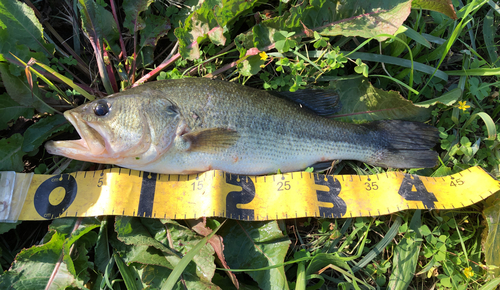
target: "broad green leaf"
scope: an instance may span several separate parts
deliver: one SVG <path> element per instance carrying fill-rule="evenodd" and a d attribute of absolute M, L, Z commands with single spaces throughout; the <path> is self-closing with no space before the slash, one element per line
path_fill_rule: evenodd
<path fill-rule="evenodd" d="M 398 0 L 391 0 L 387 1 L 363 1 L 359 2 L 351 1 L 344 1 L 339 7 L 335 2 L 326 1 L 324 2 L 334 6 L 323 7 L 323 9 L 313 8 L 316 12 L 311 15 L 310 23 L 305 25 L 309 28 L 318 27 L 317 31 L 322 35 L 329 36 L 341 35 L 346 36 L 360 36 L 366 38 L 375 37 L 379 34 L 394 34 L 406 19 L 410 12 L 411 5 L 410 1 Z M 341 9 L 336 9 L 336 15 L 330 15 L 326 8 L 332 8 L 336 6 Z M 383 41 L 386 37 L 379 37 Z M 327 25 L 322 24 L 326 20 Z M 310 2 L 313 6 L 313 1 Z"/>
<path fill-rule="evenodd" d="M 181 260 L 182 256 L 191 250 L 202 238 L 191 231 L 173 221 L 165 221 L 165 225 L 156 219 L 143 219 L 128 217 L 116 217 L 115 227 L 118 237 L 118 239 L 127 245 L 121 245 L 116 242 L 111 241 L 114 246 L 120 252 L 121 256 L 127 264 L 136 263 L 153 266 L 154 269 L 163 268 L 164 270 L 163 276 L 167 278 L 169 273 Z M 187 288 L 205 288 L 204 284 L 214 286 L 210 281 L 215 271 L 214 256 L 214 251 L 210 245 L 206 245 L 201 250 L 188 265 L 184 272 L 186 279 L 192 282 L 192 286 Z M 174 248 L 168 247 L 167 228 L 170 233 L 170 236 L 173 242 Z"/>
<path fill-rule="evenodd" d="M 344 81 L 340 81 L 335 84 L 339 94 L 341 106 L 340 111 L 330 117 L 347 122 L 362 123 L 370 121 L 389 119 L 400 119 L 414 121 L 427 121 L 430 116 L 430 109 L 417 107 L 412 102 L 405 99 L 397 92 L 393 91 L 388 92 L 374 87 L 363 77 Z"/>
<path fill-rule="evenodd" d="M 91 230 L 101 226 L 97 219 L 93 218 L 84 218 L 80 224 L 65 240 L 63 246 L 63 260 L 65 263 L 69 272 L 81 282 L 85 284 L 90 279 L 90 274 L 93 270 L 93 263 L 89 262 L 89 257 L 86 255 L 88 250 L 95 245 L 97 238 L 97 234 Z M 71 249 L 74 244 L 78 250 L 78 255 L 76 259 L 73 259 L 71 255 Z M 77 221 L 77 219 L 68 219 L 73 220 Z"/>
<path fill-rule="evenodd" d="M 79 6 L 80 12 L 82 16 L 82 27 L 84 31 L 87 35 L 93 33 L 100 39 L 104 38 L 114 51 L 118 49 L 118 45 L 116 43 L 119 37 L 117 26 L 111 13 L 107 9 L 91 0 L 79 0 Z"/>
<path fill-rule="evenodd" d="M 147 46 L 155 47 L 159 39 L 167 34 L 171 28 L 170 21 L 164 17 L 160 16 L 152 15 L 148 15 L 148 18 L 145 20 L 146 24 L 145 28 L 141 32 L 141 37 L 140 44 L 141 48 Z"/>
<path fill-rule="evenodd" d="M 290 243 L 289 239 L 282 233 L 277 221 L 261 222 L 247 222 L 228 220 L 218 234 L 224 238 L 224 254 L 229 267 L 235 269 L 255 269 L 278 265 L 283 263 Z M 249 275 L 258 283 L 261 289 L 288 289 L 288 283 L 284 271 L 284 266 L 260 271 L 251 271 L 245 272 Z"/>
<path fill-rule="evenodd" d="M 140 16 L 143 11 L 147 10 L 148 6 L 154 1 L 152 0 L 125 0 L 123 3 L 123 8 L 125 12 L 126 16 L 125 20 L 123 25 L 133 34 L 133 33 L 143 29 L 147 26 L 144 21 Z"/>
<path fill-rule="evenodd" d="M 182 255 L 185 255 L 195 247 L 203 238 L 202 236 L 198 235 L 193 231 L 183 226 L 172 220 L 163 220 L 164 226 L 170 233 L 175 250 Z M 215 252 L 211 245 L 207 244 L 198 253 L 192 260 L 196 265 L 196 275 L 202 280 L 206 280 L 211 281 L 215 271 L 214 256 Z"/>
<path fill-rule="evenodd" d="M 208 245 L 208 241 L 212 238 L 222 225 L 221 224 L 211 233 L 196 243 L 184 256 L 181 260 L 175 267 L 170 275 L 167 280 L 164 287 L 167 289 L 172 289 L 188 265 L 201 250 Z M 212 276 L 210 280 L 214 277 Z"/>
<path fill-rule="evenodd" d="M 0 95 L 0 130 L 7 129 L 9 122 L 18 118 L 21 116 L 25 117 L 26 119 L 30 119 L 34 113 L 34 109 L 29 107 L 22 106 L 18 103 L 13 100 L 5 93 Z"/>
<path fill-rule="evenodd" d="M 422 9 L 435 11 L 443 14 L 453 19 L 457 19 L 457 16 L 451 0 L 412 0 L 412 8 L 415 9 Z"/>
<path fill-rule="evenodd" d="M 360 36 L 366 38 L 375 37 L 380 34 L 394 34 L 410 14 L 411 2 L 406 0 L 372 1 L 340 1 L 310 0 L 293 7 L 281 16 L 275 17 L 255 25 L 250 32 L 239 38 L 247 49 L 254 46 L 261 50 L 267 50 L 266 48 L 277 43 L 275 36 L 280 36 L 275 32 L 280 31 L 296 32 L 295 41 L 299 42 L 301 38 L 314 31 L 324 36 L 334 36 L 338 35 L 349 36 Z M 386 40 L 386 36 L 379 36 L 378 40 Z"/>
<path fill-rule="evenodd" d="M 201 280 L 194 277 L 191 273 L 186 271 L 182 273 L 183 281 L 179 281 L 176 283 L 174 288 L 167 288 L 167 284 L 168 278 L 171 274 L 171 270 L 159 266 L 149 265 L 145 265 L 141 267 L 141 278 L 144 283 L 150 287 L 152 287 L 147 289 L 174 289 L 178 290 L 189 289 L 221 289 L 216 285 L 212 283 L 205 280 Z"/>
<path fill-rule="evenodd" d="M 56 264 L 60 257 L 65 239 L 65 235 L 54 231 L 49 241 L 41 245 L 22 250 L 17 256 L 10 270 L 4 273 L 0 277 L 0 289 L 24 289 L 28 290 L 33 289 L 45 289 L 50 277 L 54 270 Z M 63 289 L 70 286 L 79 288 L 83 287 L 83 283 L 77 281 L 73 275 L 67 270 L 66 263 L 62 262 L 54 281 L 51 286 L 57 289 Z"/>
<path fill-rule="evenodd" d="M 242 62 L 238 64 L 238 68 L 242 75 L 247 76 L 255 75 L 256 74 L 260 71 L 261 67 L 259 66 L 264 65 L 265 61 L 261 59 L 262 58 L 258 55 L 252 55 L 254 56 L 250 56 L 242 61 Z"/>
<path fill-rule="evenodd" d="M 3 234 L 11 230 L 11 229 L 15 229 L 20 223 L 21 225 L 21 221 L 17 221 L 19 222 L 11 223 L 0 223 L 0 234 Z"/>
<path fill-rule="evenodd" d="M 25 45 L 34 51 L 39 51 L 43 52 L 47 55 L 52 55 L 53 47 L 52 45 L 46 43 L 43 37 L 43 29 L 33 10 L 27 5 L 19 1 L 0 1 L 0 43 L 2 44 L 0 47 L 0 53 L 6 55 L 10 52 L 17 52 L 16 45 L 20 44 Z"/>
<path fill-rule="evenodd" d="M 38 86 L 34 86 L 32 94 L 31 89 L 26 79 L 26 76 L 21 76 L 17 77 L 11 74 L 9 70 L 9 66 L 5 63 L 0 63 L 0 74 L 4 85 L 6 89 L 8 94 L 18 103 L 23 106 L 35 108 L 40 112 L 47 112 L 52 113 L 53 109 L 46 104 L 41 100 L 40 94 Z"/>
<path fill-rule="evenodd" d="M 144 220 L 136 218 L 130 217 L 125 217 L 117 216 L 115 223 L 115 230 L 118 235 L 118 239 L 128 245 L 140 246 L 153 247 L 165 253 L 173 255 L 175 253 L 170 249 L 163 243 L 157 240 L 154 232 L 150 232 L 147 227 L 143 224 L 143 221 L 147 223 L 155 223 L 161 225 L 161 222 L 158 220 Z M 126 262 L 132 262 L 131 260 Z"/>
<path fill-rule="evenodd" d="M 28 128 L 24 134 L 24 139 L 22 149 L 25 152 L 30 152 L 40 147 L 51 135 L 55 133 L 72 127 L 70 123 L 66 121 L 65 116 L 57 114 L 55 115 L 40 119 L 40 120 Z"/>
<path fill-rule="evenodd" d="M 248 12 L 261 2 L 254 0 L 211 0 L 209 1 L 204 1 L 200 8 L 190 15 L 185 21 L 184 26 L 176 28 L 174 32 L 179 41 L 179 50 L 183 58 L 187 58 L 192 60 L 200 57 L 199 45 L 208 38 L 213 43 L 217 45 L 223 45 L 227 42 L 225 33 L 232 27 L 228 26 L 238 17 Z"/>
<path fill-rule="evenodd" d="M 485 260 L 487 265 L 495 266 L 496 268 L 490 270 L 489 275 L 491 277 L 498 277 L 500 274 L 500 255 L 498 254 L 500 251 L 500 192 L 498 192 L 486 200 L 485 205 L 483 212 L 487 223 L 487 229 L 483 230 L 487 233 L 485 240 L 483 242 L 483 247 L 485 256 Z"/>
<path fill-rule="evenodd" d="M 20 149 L 22 148 L 23 138 L 22 134 L 17 133 L 8 138 L 4 138 L 0 139 L 0 171 L 14 171 L 19 172 L 23 171 L 24 167 L 24 163 L 22 157 L 26 154 Z"/>
<path fill-rule="evenodd" d="M 421 224 L 421 211 L 417 210 L 413 215 L 410 224 L 410 231 L 406 232 L 403 238 L 395 248 L 394 252 L 392 272 L 389 281 L 388 287 L 391 289 L 407 289 L 414 276 L 418 260 L 420 250 L 421 240 L 420 228 Z"/>
<path fill-rule="evenodd" d="M 452 90 L 447 92 L 441 96 L 437 98 L 432 99 L 421 102 L 415 104 L 415 106 L 427 108 L 434 105 L 438 103 L 443 104 L 447 106 L 450 106 L 457 102 L 460 97 L 462 96 L 462 92 L 460 88 L 456 88 Z"/>

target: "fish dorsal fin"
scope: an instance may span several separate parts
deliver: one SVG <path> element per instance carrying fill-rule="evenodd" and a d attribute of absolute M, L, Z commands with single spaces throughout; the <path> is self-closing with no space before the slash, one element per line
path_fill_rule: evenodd
<path fill-rule="evenodd" d="M 333 115 L 341 109 L 340 99 L 338 95 L 331 91 L 321 90 L 303 89 L 305 90 L 299 90 L 295 92 L 269 92 L 276 96 L 285 98 L 302 105 L 316 114 L 322 116 L 326 116 Z"/>
<path fill-rule="evenodd" d="M 214 153 L 226 148 L 233 146 L 239 139 L 240 135 L 237 131 L 223 128 L 213 128 L 209 129 L 198 130 L 182 135 L 182 139 L 186 144 L 186 151 L 193 151 L 210 153 Z"/>

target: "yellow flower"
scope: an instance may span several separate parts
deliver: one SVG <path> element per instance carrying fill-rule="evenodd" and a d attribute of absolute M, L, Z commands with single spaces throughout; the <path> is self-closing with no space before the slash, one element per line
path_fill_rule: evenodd
<path fill-rule="evenodd" d="M 262 60 L 266 60 L 268 57 L 267 53 L 263 51 L 259 53 L 259 55 L 261 59 Z"/>
<path fill-rule="evenodd" d="M 473 272 L 472 267 L 468 267 L 464 269 L 463 272 L 466 277 L 466 278 L 470 278 L 474 276 L 474 270 Z"/>
<path fill-rule="evenodd" d="M 458 108 L 464 110 L 462 111 L 466 111 L 466 110 L 471 107 L 468 105 L 466 105 L 466 101 L 459 101 L 459 105 Z"/>

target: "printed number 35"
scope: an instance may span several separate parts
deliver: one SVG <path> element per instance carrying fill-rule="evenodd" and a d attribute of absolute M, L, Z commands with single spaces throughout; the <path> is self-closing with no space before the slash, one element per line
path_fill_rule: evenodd
<path fill-rule="evenodd" d="M 379 187 L 378 186 L 376 183 L 376 182 L 367 182 L 363 183 L 365 184 L 365 189 L 368 191 L 374 190 L 378 190 Z"/>

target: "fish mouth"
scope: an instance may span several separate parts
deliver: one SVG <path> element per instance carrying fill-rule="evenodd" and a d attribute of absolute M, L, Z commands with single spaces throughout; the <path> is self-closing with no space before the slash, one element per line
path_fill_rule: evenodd
<path fill-rule="evenodd" d="M 104 138 L 99 133 L 80 117 L 78 113 L 71 110 L 64 112 L 65 118 L 74 126 L 81 138 L 82 139 L 77 140 L 53 141 L 46 142 L 45 149 L 51 154 L 64 156 L 69 158 L 83 160 L 93 162 L 98 162 L 106 152 L 106 143 Z"/>

